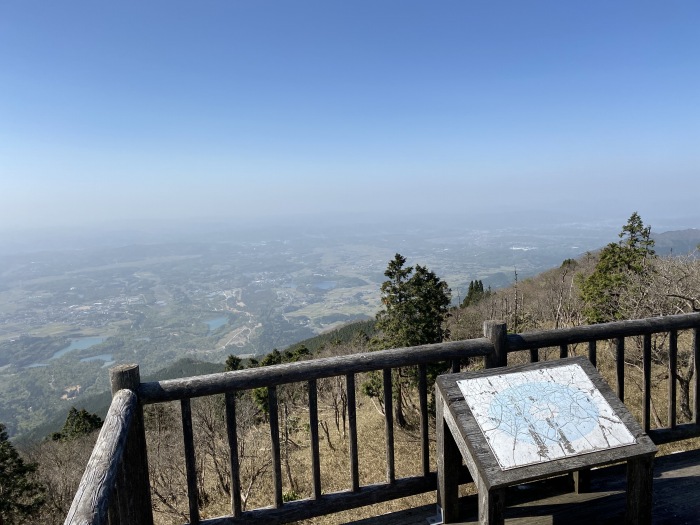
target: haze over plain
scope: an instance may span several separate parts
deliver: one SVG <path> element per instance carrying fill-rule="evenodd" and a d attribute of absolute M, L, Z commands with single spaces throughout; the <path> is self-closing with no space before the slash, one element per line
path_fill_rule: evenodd
<path fill-rule="evenodd" d="M 582 218 L 611 218 L 619 226 L 636 209 L 648 223 L 662 227 L 676 219 L 689 228 L 700 188 L 700 61 L 700 5 L 694 2 L 439 2 L 252 2 L 125 1 L 111 4 L 9 1 L 0 6 L 0 230 L 120 226 L 202 220 L 253 221 L 310 215 L 374 218 L 413 214 L 545 211 L 553 221 L 565 214 Z"/>

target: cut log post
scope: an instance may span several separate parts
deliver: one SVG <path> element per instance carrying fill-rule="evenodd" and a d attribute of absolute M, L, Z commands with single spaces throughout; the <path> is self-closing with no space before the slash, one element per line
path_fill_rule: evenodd
<path fill-rule="evenodd" d="M 121 524 L 146 525 L 153 525 L 153 520 L 143 412 L 142 406 L 139 402 L 130 427 L 123 459 L 122 467 L 116 483 L 117 503 L 118 512 Z M 115 366 L 110 369 L 111 392 L 113 397 L 122 389 L 128 389 L 136 394 L 139 388 L 140 378 L 139 365 L 133 364 Z"/>
<path fill-rule="evenodd" d="M 493 345 L 493 351 L 485 359 L 485 364 L 486 368 L 502 367 L 507 365 L 507 351 L 508 347 L 507 332 L 507 327 L 505 321 L 485 321 L 483 326 L 484 328 L 484 337 L 490 340 Z"/>

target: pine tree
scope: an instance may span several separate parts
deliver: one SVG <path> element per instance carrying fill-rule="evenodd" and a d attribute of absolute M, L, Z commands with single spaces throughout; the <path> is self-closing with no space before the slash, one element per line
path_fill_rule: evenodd
<path fill-rule="evenodd" d="M 405 267 L 406 258 L 397 253 L 388 265 L 384 275 L 389 279 L 381 285 L 381 300 L 383 308 L 376 316 L 376 328 L 379 334 L 374 343 L 375 348 L 385 349 L 389 348 L 408 347 L 442 342 L 449 334 L 444 322 L 448 314 L 451 298 L 451 292 L 446 282 L 440 279 L 435 273 L 420 265 Z M 394 414 L 396 423 L 403 428 L 407 424 L 404 416 L 402 391 L 414 382 L 414 373 L 398 369 L 394 371 L 393 384 Z M 380 397 L 382 389 L 382 382 L 378 374 L 370 374 L 368 379 L 362 386 L 363 392 L 372 397 Z"/>
<path fill-rule="evenodd" d="M 76 438 L 80 436 L 87 435 L 100 428 L 103 422 L 99 416 L 88 412 L 84 408 L 79 411 L 74 407 L 70 408 L 68 415 L 61 431 L 52 434 L 51 439 L 55 441 L 68 441 Z"/>
<path fill-rule="evenodd" d="M 487 291 L 484 290 L 484 286 L 482 280 L 474 280 L 470 282 L 467 295 L 460 305 L 463 308 L 474 305 L 490 295 L 490 289 Z"/>
<path fill-rule="evenodd" d="M 25 518 L 30 518 L 44 502 L 43 494 L 44 490 L 43 486 L 31 479 L 31 474 L 36 471 L 37 465 L 33 463 L 25 463 L 15 449 L 10 441 L 4 425 L 0 422 L 0 525 L 7 525 L 25 522 Z"/>
<path fill-rule="evenodd" d="M 601 250 L 598 261 L 592 274 L 579 281 L 581 296 L 585 303 L 584 314 L 589 323 L 602 323 L 620 319 L 625 316 L 620 312 L 619 303 L 620 296 L 630 285 L 632 275 L 643 276 L 652 272 L 650 261 L 655 255 L 653 248 L 655 242 L 651 238 L 651 226 L 645 227 L 639 215 L 634 211 L 619 235 L 620 240 L 616 243 L 611 243 Z"/>

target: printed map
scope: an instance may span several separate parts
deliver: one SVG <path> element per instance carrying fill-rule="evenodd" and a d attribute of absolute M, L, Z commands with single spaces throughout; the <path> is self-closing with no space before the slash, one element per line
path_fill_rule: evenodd
<path fill-rule="evenodd" d="M 474 416 L 501 468 L 505 470 L 556 459 L 617 447 L 634 444 L 635 439 L 579 365 L 575 364 L 529 371 L 482 377 L 458 381 L 459 386 Z"/>

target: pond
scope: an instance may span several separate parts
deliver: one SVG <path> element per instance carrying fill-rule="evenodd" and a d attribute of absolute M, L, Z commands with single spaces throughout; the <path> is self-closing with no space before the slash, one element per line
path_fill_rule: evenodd
<path fill-rule="evenodd" d="M 209 334 L 215 331 L 219 328 L 229 323 L 229 319 L 227 316 L 223 316 L 204 321 L 208 325 L 209 329 Z"/>
<path fill-rule="evenodd" d="M 50 359 L 55 359 L 59 358 L 68 353 L 77 350 L 84 350 L 101 343 L 105 341 L 107 337 L 94 336 L 92 337 L 86 337 L 72 340 L 70 344 L 62 349 L 54 353 Z"/>

